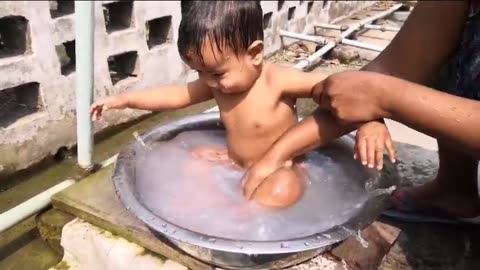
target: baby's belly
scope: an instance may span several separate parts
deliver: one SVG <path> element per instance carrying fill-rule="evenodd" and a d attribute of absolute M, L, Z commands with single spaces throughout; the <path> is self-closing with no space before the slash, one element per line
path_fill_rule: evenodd
<path fill-rule="evenodd" d="M 247 138 L 228 138 L 228 153 L 231 158 L 239 165 L 243 167 L 247 167 L 256 161 L 263 157 L 264 154 L 268 151 L 270 147 L 277 138 L 277 136 L 273 136 L 265 138 L 260 138 L 252 136 Z"/>

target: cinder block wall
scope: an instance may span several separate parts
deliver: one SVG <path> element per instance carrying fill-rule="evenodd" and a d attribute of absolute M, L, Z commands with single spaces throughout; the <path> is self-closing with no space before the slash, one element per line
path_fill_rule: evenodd
<path fill-rule="evenodd" d="M 75 102 L 75 22 L 73 1 L 0 1 L 0 79 L 0 175 L 6 175 L 25 168 L 56 152 L 63 146 L 70 147 L 76 143 Z M 95 1 L 95 99 L 128 91 L 133 91 L 164 84 L 184 83 L 197 77 L 181 60 L 176 49 L 177 31 L 181 17 L 179 1 Z M 371 1 L 262 1 L 265 26 L 265 41 L 268 54 L 278 50 L 282 44 L 278 33 L 280 29 L 303 33 L 313 33 L 313 24 L 317 22 L 329 22 L 373 4 Z M 148 112 L 131 110 L 110 113 L 105 120 L 95 125 L 96 131 L 137 118 Z"/>

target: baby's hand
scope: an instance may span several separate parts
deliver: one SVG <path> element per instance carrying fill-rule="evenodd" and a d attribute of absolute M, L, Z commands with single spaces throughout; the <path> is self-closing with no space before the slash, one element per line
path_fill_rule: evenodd
<path fill-rule="evenodd" d="M 360 127 L 357 132 L 354 158 L 356 159 L 360 158 L 363 165 L 368 165 L 368 167 L 373 168 L 376 164 L 376 168 L 380 171 L 383 167 L 383 159 L 384 149 L 386 148 L 390 155 L 390 159 L 394 164 L 395 160 L 395 151 L 391 137 L 387 127 L 385 124 L 377 121 L 373 121 L 365 124 Z"/>
<path fill-rule="evenodd" d="M 105 112 L 112 109 L 124 109 L 128 106 L 128 102 L 124 97 L 120 96 L 113 96 L 106 98 L 106 99 L 95 102 L 90 108 L 90 114 L 93 121 L 95 121 L 100 120 L 104 112 Z"/>

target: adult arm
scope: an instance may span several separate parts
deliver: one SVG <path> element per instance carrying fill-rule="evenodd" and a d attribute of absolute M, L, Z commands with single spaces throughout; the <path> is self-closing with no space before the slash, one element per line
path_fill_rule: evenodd
<path fill-rule="evenodd" d="M 377 99 L 374 103 L 381 104 L 381 108 L 376 115 L 400 122 L 414 129 L 446 142 L 480 159 L 480 102 L 447 94 L 425 86 L 390 76 L 369 72 L 352 72 L 350 73 L 338 74 L 334 81 L 328 86 L 334 89 L 340 89 L 339 93 L 350 87 L 344 83 L 348 79 L 358 82 L 370 88 L 368 92 Z M 322 145 L 322 141 L 318 139 L 320 127 L 316 117 L 323 115 L 321 107 L 313 115 L 289 130 L 278 140 L 266 155 L 266 159 L 283 160 L 303 153 Z M 361 102 L 357 101 L 351 102 L 346 102 L 338 107 L 346 107 L 361 114 L 364 107 L 369 107 L 368 102 Z M 341 110 L 336 115 L 342 115 Z M 357 91 L 358 95 L 363 95 Z"/>
<path fill-rule="evenodd" d="M 421 84 L 428 83 L 452 54 L 458 45 L 462 34 L 468 12 L 468 1 L 419 1 L 416 6 L 398 33 L 381 54 L 361 69 L 365 71 L 371 71 L 393 76 Z M 314 118 L 325 111 L 321 109 L 317 109 L 312 115 L 283 135 L 266 155 L 295 156 L 320 146 L 318 121 Z M 355 95 L 363 88 L 364 92 L 372 95 L 364 97 L 371 102 L 375 93 L 369 89 L 370 84 L 356 83 L 355 88 L 341 89 L 345 94 Z M 419 93 L 415 92 L 415 87 L 410 87 L 409 95 L 404 95 L 408 98 L 416 98 Z M 392 92 L 399 94 L 407 92 L 406 89 L 392 87 Z M 384 117 L 380 114 L 372 116 L 361 120 L 369 121 Z M 423 122 L 413 123 L 415 128 L 421 131 L 425 129 L 418 125 Z M 402 119 L 409 120 L 401 112 L 398 121 L 402 122 Z M 322 83 L 319 88 L 322 93 L 325 87 Z M 359 110 L 351 109 L 352 115 Z M 354 80 L 355 78 L 342 77 L 348 80 Z M 408 108 L 412 107 L 407 103 L 403 102 Z M 374 86 L 382 84 L 379 80 Z M 431 106 L 435 106 L 435 102 L 430 102 Z M 352 119 L 342 119 L 351 122 Z M 381 114 L 386 112 L 380 109 Z M 331 110 L 335 115 L 337 112 Z M 436 130 L 431 128 L 427 130 Z"/>
<path fill-rule="evenodd" d="M 378 72 L 407 80 L 421 84 L 427 84 L 438 72 L 442 66 L 450 58 L 460 42 L 467 17 L 469 8 L 468 1 L 419 1 L 413 10 L 401 29 L 384 50 L 372 61 L 363 67 L 361 70 Z"/>

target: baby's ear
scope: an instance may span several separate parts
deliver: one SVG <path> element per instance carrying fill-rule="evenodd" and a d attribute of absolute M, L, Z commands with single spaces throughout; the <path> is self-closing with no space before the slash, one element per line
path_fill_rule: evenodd
<path fill-rule="evenodd" d="M 255 66 L 261 65 L 263 61 L 264 57 L 264 45 L 263 41 L 259 40 L 255 40 L 249 47 L 248 46 L 247 53 L 250 59 Z"/>

